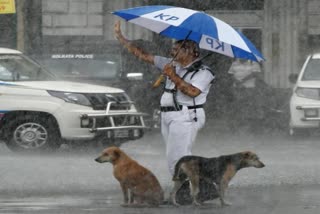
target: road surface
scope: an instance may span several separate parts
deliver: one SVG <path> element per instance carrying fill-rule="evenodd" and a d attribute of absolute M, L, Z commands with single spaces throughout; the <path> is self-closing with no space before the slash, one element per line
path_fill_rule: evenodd
<path fill-rule="evenodd" d="M 226 199 L 233 204 L 229 207 L 221 208 L 218 201 L 209 201 L 202 207 L 185 206 L 179 207 L 164 205 L 157 208 L 124 208 L 120 206 L 122 202 L 122 196 L 118 182 L 112 177 L 112 168 L 110 164 L 98 164 L 94 160 L 103 148 L 102 146 L 80 149 L 76 147 L 64 146 L 55 154 L 39 155 L 26 155 L 16 154 L 8 150 L 4 144 L 0 144 L 0 213 L 78 213 L 173 213 L 244 213 L 265 214 L 278 213 L 303 214 L 320 213 L 320 151 L 319 135 L 302 139 L 293 139 L 280 132 L 265 133 L 261 135 L 254 135 L 246 132 L 230 133 L 207 126 L 200 134 L 193 151 L 194 154 L 210 157 L 233 153 L 246 150 L 251 150 L 257 153 L 267 167 L 260 169 L 250 168 L 239 171 L 232 181 L 230 186 L 226 193 Z M 172 187 L 172 182 L 166 167 L 164 146 L 162 142 L 160 132 L 156 131 L 148 132 L 142 139 L 124 144 L 121 148 L 140 163 L 153 171 L 158 178 L 165 191 L 167 197 Z"/>

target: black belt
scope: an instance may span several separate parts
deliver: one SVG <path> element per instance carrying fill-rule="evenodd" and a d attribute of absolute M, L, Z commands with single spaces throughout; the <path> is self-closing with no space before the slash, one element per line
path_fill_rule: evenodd
<path fill-rule="evenodd" d="M 161 112 L 167 112 L 174 111 L 178 111 L 182 110 L 183 106 L 181 105 L 179 105 L 179 109 L 177 109 L 173 106 L 161 106 L 160 108 Z M 201 105 L 189 106 L 187 106 L 188 109 L 192 109 L 203 108 L 204 106 L 202 103 Z"/>

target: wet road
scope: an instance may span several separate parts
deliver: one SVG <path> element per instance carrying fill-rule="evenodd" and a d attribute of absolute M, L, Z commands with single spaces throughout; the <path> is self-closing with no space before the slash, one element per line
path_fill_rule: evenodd
<path fill-rule="evenodd" d="M 48 213 L 112 213 L 116 214 L 121 213 L 152 213 L 159 214 L 164 212 L 169 214 L 174 213 L 193 213 L 197 214 L 216 213 L 241 213 L 246 214 L 250 213 L 259 214 L 261 213 L 266 214 L 318 214 L 320 209 L 319 205 L 320 193 L 320 187 L 315 186 L 298 186 L 266 187 L 257 187 L 229 188 L 227 200 L 232 201 L 232 206 L 221 208 L 217 201 L 209 202 L 202 207 L 184 206 L 180 207 L 168 206 L 161 206 L 158 208 L 124 208 L 119 205 L 121 198 L 118 190 L 109 190 L 104 193 L 100 192 L 91 193 L 67 194 L 59 194 L 41 195 L 25 197 L 5 197 L 2 195 L 0 199 L 0 213 L 37 213 L 41 214 Z"/>
<path fill-rule="evenodd" d="M 233 153 L 245 150 L 251 150 L 257 153 L 266 165 L 263 169 L 250 168 L 239 171 L 233 180 L 226 194 L 226 199 L 232 203 L 231 207 L 220 208 L 218 201 L 209 201 L 204 207 L 182 206 L 184 207 L 163 206 L 156 208 L 121 208 L 122 196 L 118 182 L 112 177 L 112 168 L 110 164 L 97 164 L 94 159 L 103 148 L 90 148 L 86 150 L 64 147 L 55 155 L 21 155 L 10 152 L 4 145 L 0 143 L 0 213 L 138 213 L 258 213 L 282 213 L 299 214 L 320 213 L 320 177 L 319 136 L 310 137 L 306 139 L 291 139 L 281 133 L 270 133 L 257 136 L 242 132 L 231 135 L 218 130 L 214 132 L 208 127 L 199 134 L 198 142 L 194 147 L 193 154 L 207 156 L 207 157 Z M 158 131 L 148 133 L 143 139 L 124 144 L 121 148 L 126 151 L 129 155 L 153 171 L 158 178 L 165 191 L 167 196 L 172 186 L 165 162 L 165 150 Z"/>

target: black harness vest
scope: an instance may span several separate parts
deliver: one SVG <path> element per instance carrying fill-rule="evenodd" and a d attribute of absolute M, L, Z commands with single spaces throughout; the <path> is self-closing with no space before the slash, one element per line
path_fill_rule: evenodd
<path fill-rule="evenodd" d="M 194 63 L 190 66 L 187 68 L 187 72 L 181 77 L 182 81 L 189 73 L 192 73 L 192 76 L 189 78 L 192 79 L 196 73 L 200 70 L 204 68 L 204 65 L 203 65 L 201 60 Z M 172 93 L 173 97 L 174 105 L 174 107 L 176 111 L 180 111 L 182 108 L 182 107 L 177 101 L 176 96 L 177 92 L 177 88 L 176 85 L 173 89 L 169 89 L 164 87 L 164 91 L 170 93 Z M 193 106 L 188 109 L 193 109 L 196 115 L 196 106 L 199 106 L 201 107 L 205 104 L 197 105 L 196 105 L 195 98 L 193 98 Z M 208 69 L 213 75 L 214 76 L 213 72 L 209 69 Z M 197 121 L 197 117 L 195 116 L 194 120 Z"/>

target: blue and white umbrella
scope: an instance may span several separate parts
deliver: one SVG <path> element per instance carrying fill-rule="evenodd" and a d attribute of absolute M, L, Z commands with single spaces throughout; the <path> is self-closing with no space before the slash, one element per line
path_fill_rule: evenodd
<path fill-rule="evenodd" d="M 228 24 L 216 18 L 205 13 L 185 8 L 170 6 L 157 5 L 155 6 L 145 6 L 126 9 L 114 11 L 113 13 L 131 23 L 133 23 L 165 36 L 179 40 L 189 39 L 198 43 L 200 48 L 219 53 L 235 58 L 242 58 L 260 62 L 264 60 L 262 55 L 249 40 L 243 34 L 232 27 Z"/>

